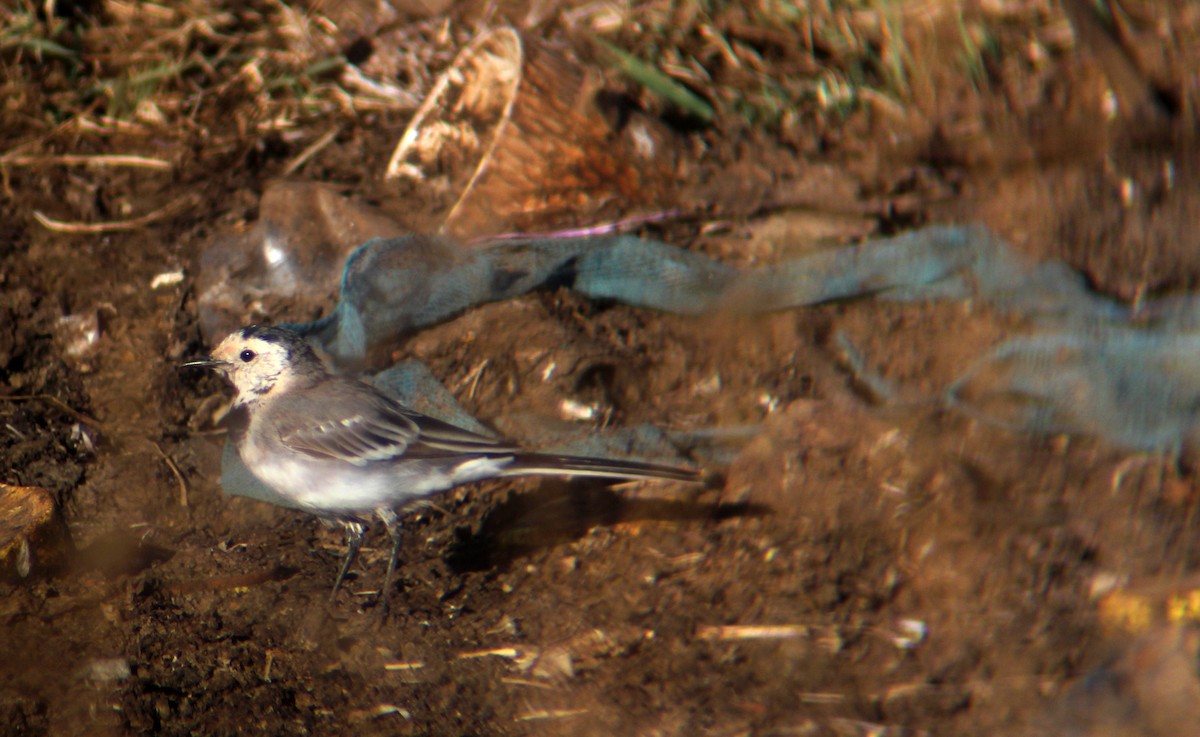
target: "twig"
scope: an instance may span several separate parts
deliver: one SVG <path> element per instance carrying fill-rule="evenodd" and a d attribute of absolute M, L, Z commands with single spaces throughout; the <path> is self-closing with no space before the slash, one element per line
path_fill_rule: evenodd
<path fill-rule="evenodd" d="M 724 641 L 733 640 L 756 639 L 789 639 L 808 636 L 810 630 L 809 626 L 798 625 L 745 625 L 705 626 L 698 628 L 697 635 L 699 639 Z"/>
<path fill-rule="evenodd" d="M 340 78 L 343 83 L 359 92 L 365 92 L 391 102 L 386 106 L 392 109 L 415 109 L 420 104 L 420 99 L 408 90 L 394 85 L 386 84 L 371 79 L 364 75 L 356 65 L 346 64 L 342 69 Z"/>
<path fill-rule="evenodd" d="M 615 221 L 577 228 L 537 232 L 515 232 L 475 237 L 467 241 L 468 245 L 473 245 L 498 241 L 593 237 L 628 231 L 644 224 L 680 219 L 687 215 L 683 211 L 675 209 L 620 219 Z"/>
<path fill-rule="evenodd" d="M 185 478 L 176 464 L 165 452 L 157 442 L 152 443 L 157 450 L 178 481 L 179 487 L 179 498 L 180 506 L 184 507 L 188 507 L 189 489 Z"/>
<path fill-rule="evenodd" d="M 103 429 L 103 424 L 91 417 L 72 408 L 54 396 L 46 394 L 37 394 L 33 395 L 0 395 L 0 401 L 13 401 L 40 400 L 48 403 L 67 414 L 76 420 L 93 426 L 99 429 Z"/>
<path fill-rule="evenodd" d="M 502 683 L 513 685 L 528 686 L 538 688 L 545 690 L 555 690 L 556 686 L 541 682 L 518 678 L 508 677 L 504 677 L 500 679 Z"/>
<path fill-rule="evenodd" d="M 163 585 L 161 590 L 173 594 L 190 594 L 198 592 L 248 588 L 275 581 L 284 581 L 295 572 L 280 565 L 271 570 L 237 575 L 216 577 L 197 580 L 171 582 Z"/>
<path fill-rule="evenodd" d="M 284 168 L 282 172 L 284 176 L 291 175 L 310 159 L 331 143 L 336 137 L 340 131 L 340 128 L 334 127 L 307 147 L 290 162 Z"/>
<path fill-rule="evenodd" d="M 135 229 L 172 215 L 177 211 L 196 202 L 197 197 L 194 193 L 189 193 L 177 198 L 161 208 L 143 216 L 126 221 L 115 221 L 92 223 L 74 223 L 55 220 L 50 218 L 38 211 L 33 212 L 34 218 L 47 229 L 58 232 L 84 234 L 108 232 Z"/>
<path fill-rule="evenodd" d="M 412 716 L 410 711 L 393 704 L 379 704 L 371 708 L 357 709 L 351 710 L 348 715 L 350 722 L 360 722 L 370 719 L 374 719 L 385 716 L 398 715 L 407 720 L 411 720 Z"/>
<path fill-rule="evenodd" d="M 843 703 L 848 699 L 845 694 L 834 692 L 802 692 L 796 695 L 802 703 L 815 704 L 838 704 Z"/>
<path fill-rule="evenodd" d="M 101 155 L 89 156 L 85 155 L 15 156 L 9 155 L 0 157 L 0 166 L 82 165 L 93 166 L 120 166 L 159 169 L 172 169 L 172 164 L 166 160 L 132 155 Z"/>
<path fill-rule="evenodd" d="M 470 651 L 457 654 L 457 659 L 473 659 L 491 656 L 497 656 L 509 659 L 515 659 L 520 656 L 520 652 L 517 648 L 511 647 L 505 647 L 501 648 L 495 648 L 477 651 Z"/>
<path fill-rule="evenodd" d="M 104 134 L 127 133 L 133 135 L 147 134 L 150 130 L 144 125 L 129 121 L 99 115 L 97 122 L 81 114 L 72 119 L 71 123 L 79 130 Z"/>
<path fill-rule="evenodd" d="M 385 671 L 411 671 L 420 669 L 425 666 L 425 662 L 415 661 L 410 661 L 406 662 L 393 662 L 385 663 L 383 667 Z"/>
<path fill-rule="evenodd" d="M 516 721 L 530 721 L 550 719 L 556 719 L 582 715 L 589 713 L 590 709 L 556 709 L 554 710 L 540 710 L 532 712 L 516 717 Z"/>
<path fill-rule="evenodd" d="M 465 376 L 456 384 L 456 389 L 460 389 L 469 382 L 470 384 L 468 398 L 473 399 L 484 369 L 489 365 L 490 359 L 485 358 L 478 364 Z"/>

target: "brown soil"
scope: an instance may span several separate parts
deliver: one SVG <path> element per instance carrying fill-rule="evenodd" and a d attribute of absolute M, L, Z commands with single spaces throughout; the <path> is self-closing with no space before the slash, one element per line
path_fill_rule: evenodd
<path fill-rule="evenodd" d="M 0 734 L 126 734 L 1019 735 L 1037 729 L 1069 686 L 1121 650 L 1129 637 L 1107 628 L 1093 591 L 1098 580 L 1183 582 L 1199 563 L 1194 476 L 1167 459 L 1141 459 L 1092 439 L 1026 437 L 991 428 L 925 400 L 877 404 L 848 371 L 832 336 L 843 332 L 906 397 L 932 397 L 975 356 L 1023 327 L 978 305 L 847 303 L 748 318 L 682 319 L 551 291 L 481 308 L 417 336 L 400 353 L 423 360 L 472 412 L 502 427 L 517 414 L 556 416 L 563 397 L 608 404 L 607 422 L 689 429 L 763 422 L 765 430 L 737 458 L 718 490 L 647 484 L 613 490 L 548 481 L 491 483 L 458 490 L 405 517 L 400 589 L 384 622 L 371 597 L 385 570 L 383 531 L 336 603 L 326 602 L 343 544 L 338 534 L 299 514 L 223 495 L 217 482 L 222 438 L 206 421 L 220 383 L 176 370 L 179 362 L 206 350 L 197 325 L 192 264 L 215 233 L 254 218 L 260 193 L 311 140 L 250 129 L 211 151 L 198 134 L 172 170 L 0 165 L 0 481 L 45 487 L 56 495 L 76 550 L 66 565 L 0 588 Z M 1125 299 L 1194 290 L 1200 281 L 1200 172 L 1193 134 L 1200 13 L 1185 1 L 1128 4 L 1123 36 L 1150 87 L 1168 92 L 1167 123 L 1157 128 L 1127 112 L 1105 119 L 1106 71 L 1092 48 L 1075 46 L 1059 8 L 1032 3 L 994 20 L 999 53 L 986 59 L 982 82 L 936 62 L 946 45 L 944 24 L 909 25 L 913 70 L 903 105 L 874 98 L 843 116 L 808 112 L 761 128 L 730 112 L 711 127 L 665 117 L 696 155 L 681 200 L 706 215 L 646 233 L 736 263 L 794 253 L 796 241 L 815 235 L 836 241 L 933 222 L 982 221 L 1034 259 L 1061 259 L 1083 272 L 1097 290 Z M 396 202 L 378 176 L 406 117 L 393 112 L 358 115 L 292 178 L 335 183 L 410 223 L 420 202 Z M 186 208 L 136 229 L 78 235 L 43 228 L 34 211 L 69 221 L 121 221 L 185 197 Z M 26 77 L 23 104 L 49 108 L 68 83 L 50 61 L 44 77 Z M 122 139 L 47 132 L 57 152 L 119 153 Z M 64 315 L 97 319 L 102 335 L 94 347 L 74 354 Z M 753 39 L 766 66 L 799 64 L 769 35 Z M 575 367 L 546 382 L 523 380 L 543 355 Z M 181 268 L 183 283 L 151 290 L 154 275 Z M 728 14 L 725 31 L 752 36 Z M 204 110 L 213 131 L 225 110 Z M 3 149 L 22 142 L 19 121 Z M 9 72 L 33 64 L 5 57 Z M 1039 42 L 1043 57 L 1019 56 Z"/>

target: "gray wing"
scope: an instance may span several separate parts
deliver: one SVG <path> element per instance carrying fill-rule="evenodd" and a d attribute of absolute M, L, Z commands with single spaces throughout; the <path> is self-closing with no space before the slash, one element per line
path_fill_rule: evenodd
<path fill-rule="evenodd" d="M 360 465 L 404 459 L 431 459 L 486 455 L 510 455 L 518 451 L 517 447 L 455 426 L 405 408 L 368 387 L 350 389 L 343 384 L 333 397 L 328 396 L 306 408 L 296 407 L 293 416 L 302 419 L 293 423 L 281 423 L 281 427 L 291 427 L 280 432 L 280 439 L 287 448 L 314 458 L 333 459 Z"/>

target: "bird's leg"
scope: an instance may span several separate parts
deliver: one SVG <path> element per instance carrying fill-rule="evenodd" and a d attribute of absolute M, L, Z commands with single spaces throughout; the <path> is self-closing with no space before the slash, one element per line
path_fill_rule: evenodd
<path fill-rule="evenodd" d="M 365 526 L 362 522 L 356 520 L 343 522 L 347 543 L 347 550 L 340 570 L 335 581 L 330 597 L 330 602 L 334 604 L 338 592 L 350 568 L 356 559 L 363 543 Z"/>
<path fill-rule="evenodd" d="M 389 599 L 399 556 L 401 539 L 399 519 L 395 512 L 390 508 L 382 507 L 376 510 L 376 514 L 384 524 L 391 539 L 392 545 L 384 584 L 380 596 L 380 605 L 381 617 L 386 617 Z"/>

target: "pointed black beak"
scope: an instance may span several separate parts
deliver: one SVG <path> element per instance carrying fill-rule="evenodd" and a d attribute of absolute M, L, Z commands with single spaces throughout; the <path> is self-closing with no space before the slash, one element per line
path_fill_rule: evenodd
<path fill-rule="evenodd" d="M 179 368 L 201 368 L 214 369 L 223 367 L 226 363 L 209 357 L 198 358 L 181 364 Z"/>

